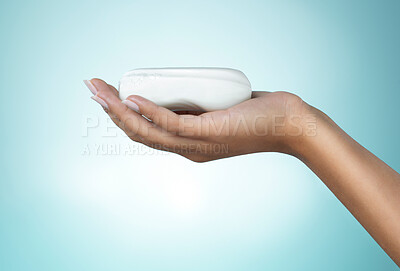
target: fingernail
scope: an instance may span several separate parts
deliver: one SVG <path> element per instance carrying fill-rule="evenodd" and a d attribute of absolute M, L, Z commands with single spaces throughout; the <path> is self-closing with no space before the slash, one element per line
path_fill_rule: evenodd
<path fill-rule="evenodd" d="M 95 86 L 94 86 L 90 80 L 83 80 L 83 81 L 85 84 L 93 94 L 94 95 L 96 95 L 98 91 L 97 90 Z"/>
<path fill-rule="evenodd" d="M 138 113 L 140 113 L 139 108 L 139 106 L 135 103 L 133 101 L 127 100 L 123 100 L 122 103 L 129 107 L 131 109 Z"/>
<path fill-rule="evenodd" d="M 106 102 L 104 100 L 97 96 L 92 96 L 91 98 L 102 106 L 103 108 L 108 110 L 108 106 Z"/>

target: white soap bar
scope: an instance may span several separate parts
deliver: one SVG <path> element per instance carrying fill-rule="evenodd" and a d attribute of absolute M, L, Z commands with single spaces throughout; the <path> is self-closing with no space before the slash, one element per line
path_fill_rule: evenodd
<path fill-rule="evenodd" d="M 249 80 L 241 71 L 225 68 L 151 68 L 147 69 L 135 69 L 124 74 L 120 81 L 119 88 L 119 94 L 122 101 L 131 95 L 139 95 L 152 101 L 161 106 L 174 110 L 212 111 L 216 110 L 225 109 L 251 98 L 251 86 Z"/>

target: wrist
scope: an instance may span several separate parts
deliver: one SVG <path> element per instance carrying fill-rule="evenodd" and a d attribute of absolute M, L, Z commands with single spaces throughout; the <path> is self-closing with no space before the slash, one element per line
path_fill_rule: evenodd
<path fill-rule="evenodd" d="M 304 160 L 307 155 L 307 153 L 311 151 L 313 146 L 318 139 L 318 136 L 323 128 L 327 126 L 329 121 L 331 121 L 328 116 L 321 111 L 310 105 L 303 103 L 302 109 L 299 114 L 294 114 L 289 116 L 287 128 L 288 127 L 285 138 L 286 153 L 287 153 L 300 159 L 300 160 Z"/>

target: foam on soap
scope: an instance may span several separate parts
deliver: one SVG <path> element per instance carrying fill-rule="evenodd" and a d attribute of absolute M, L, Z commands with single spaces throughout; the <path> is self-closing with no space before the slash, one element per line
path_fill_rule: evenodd
<path fill-rule="evenodd" d="M 224 68 L 148 68 L 144 69 L 135 69 L 124 74 L 120 81 L 119 88 L 119 94 L 122 101 L 131 95 L 139 95 L 152 101 L 161 106 L 174 110 L 188 110 L 211 111 L 225 109 L 251 98 L 251 86 L 249 81 L 245 75 L 240 71 L 234 69 Z"/>

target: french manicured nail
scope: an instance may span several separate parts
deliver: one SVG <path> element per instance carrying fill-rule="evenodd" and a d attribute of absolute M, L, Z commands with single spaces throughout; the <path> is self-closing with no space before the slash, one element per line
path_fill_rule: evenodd
<path fill-rule="evenodd" d="M 135 103 L 132 101 L 128 100 L 124 100 L 121 102 L 131 109 L 138 113 L 140 113 L 139 108 L 139 106 Z"/>
<path fill-rule="evenodd" d="M 94 86 L 90 80 L 83 80 L 83 81 L 85 84 L 93 94 L 94 95 L 96 95 L 98 91 L 97 90 L 95 86 Z"/>
<path fill-rule="evenodd" d="M 108 106 L 106 102 L 104 100 L 97 96 L 92 96 L 91 98 L 102 106 L 103 108 L 108 110 Z"/>

